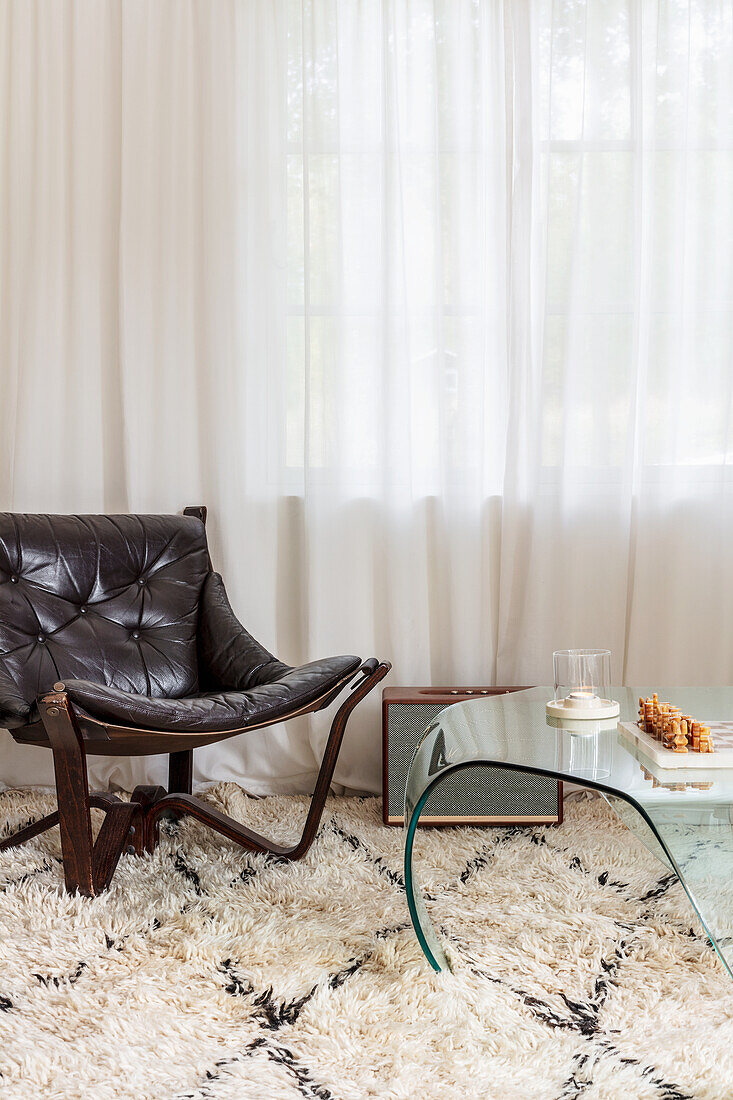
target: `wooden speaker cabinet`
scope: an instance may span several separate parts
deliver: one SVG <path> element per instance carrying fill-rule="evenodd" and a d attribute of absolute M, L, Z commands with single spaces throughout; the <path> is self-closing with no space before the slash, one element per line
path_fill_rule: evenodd
<path fill-rule="evenodd" d="M 430 797 L 420 818 L 420 825 L 446 826 L 461 825 L 559 824 L 562 820 L 562 785 L 555 780 L 500 768 L 476 765 L 446 778 Z M 383 689 L 383 818 L 386 825 L 404 825 L 404 794 L 408 767 L 414 750 L 433 718 L 448 705 L 470 699 L 522 690 L 517 687 L 468 688 L 464 687 L 396 687 Z"/>

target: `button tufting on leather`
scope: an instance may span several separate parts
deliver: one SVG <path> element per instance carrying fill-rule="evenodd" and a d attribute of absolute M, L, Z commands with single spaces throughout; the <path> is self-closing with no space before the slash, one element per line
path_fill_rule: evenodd
<path fill-rule="evenodd" d="M 139 639 L 140 635 L 141 634 L 137 631 L 133 631 L 132 634 L 132 638 L 135 639 Z"/>
<path fill-rule="evenodd" d="M 6 558 L 0 565 L 0 729 L 7 720 L 19 725 L 15 696 L 4 695 L 5 677 L 9 677 L 26 705 L 31 708 L 39 692 L 49 690 L 54 680 L 72 680 L 83 672 L 90 681 L 147 695 L 189 696 L 199 689 L 197 640 L 196 636 L 202 587 L 209 569 L 204 528 L 181 516 L 40 516 L 0 512 L 0 544 Z M 132 623 L 137 616 L 130 605 L 143 606 L 156 627 L 155 647 L 140 644 L 150 636 L 146 628 Z M 27 647 L 22 661 L 13 655 L 20 637 Z M 24 601 L 11 594 L 23 588 Z"/>

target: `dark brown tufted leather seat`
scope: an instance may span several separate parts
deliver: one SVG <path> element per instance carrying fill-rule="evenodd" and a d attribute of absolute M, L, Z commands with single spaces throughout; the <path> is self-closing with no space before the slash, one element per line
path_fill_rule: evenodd
<path fill-rule="evenodd" d="M 15 728 L 38 720 L 36 697 L 62 680 L 71 700 L 92 717 L 152 730 L 226 732 L 274 720 L 323 696 L 356 671 L 361 662 L 357 656 L 337 656 L 294 668 L 277 660 L 242 627 L 231 610 L 221 577 L 210 570 L 204 524 L 192 516 L 134 515 L 47 516 L 0 513 L 0 724 Z"/>
<path fill-rule="evenodd" d="M 139 854 L 152 851 L 157 843 L 157 821 L 163 814 L 190 814 L 246 848 L 294 859 L 306 853 L 315 835 L 350 712 L 389 671 L 390 663 L 348 655 L 331 657 L 293 668 L 273 657 L 238 621 L 229 604 L 222 579 L 210 566 L 204 522 L 206 509 L 194 507 L 182 515 L 115 515 L 59 516 L 0 513 L 0 721 L 19 742 L 49 746 L 53 750 L 59 811 L 0 840 L 1 851 L 60 823 L 66 886 L 89 896 L 106 887 L 124 848 Z M 196 747 L 328 706 L 359 671 L 361 675 L 334 717 L 302 836 L 296 844 L 287 847 L 267 840 L 192 795 L 193 751 Z M 169 787 L 137 787 L 129 802 L 104 792 L 88 792 L 86 753 L 119 755 L 169 753 Z M 106 817 L 94 841 L 89 808 L 103 809 Z"/>

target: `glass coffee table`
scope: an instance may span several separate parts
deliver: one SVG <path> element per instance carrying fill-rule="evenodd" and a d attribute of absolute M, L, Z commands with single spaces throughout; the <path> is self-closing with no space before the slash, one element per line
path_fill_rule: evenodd
<path fill-rule="evenodd" d="M 428 914 L 423 893 L 414 876 L 413 855 L 416 830 L 421 812 L 433 791 L 452 773 L 477 766 L 489 766 L 561 779 L 599 791 L 622 820 L 666 866 L 672 869 L 679 878 L 711 942 L 733 978 L 733 768 L 662 768 L 618 729 L 616 718 L 591 732 L 572 732 L 548 724 L 544 704 L 554 695 L 551 687 L 534 689 L 452 704 L 435 717 L 415 750 L 408 773 L 405 796 L 405 884 L 412 921 L 424 953 L 435 971 L 449 967 L 448 957 Z M 611 696 L 620 702 L 620 721 L 636 723 L 639 696 L 659 695 L 705 723 L 733 719 L 733 688 L 615 688 Z"/>

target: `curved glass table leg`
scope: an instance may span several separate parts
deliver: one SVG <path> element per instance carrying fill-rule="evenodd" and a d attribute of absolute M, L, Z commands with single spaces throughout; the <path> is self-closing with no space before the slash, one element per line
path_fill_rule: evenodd
<path fill-rule="evenodd" d="M 436 971 L 451 969 L 449 959 L 428 913 L 422 888 L 415 879 L 413 863 L 414 841 L 420 816 L 429 797 L 448 775 L 466 765 L 457 764 L 443 768 L 425 788 L 414 806 L 406 797 L 405 814 L 405 841 L 404 864 L 406 893 L 411 918 L 419 943 L 431 967 Z M 603 788 L 600 784 L 590 783 L 573 776 L 575 782 L 590 789 L 599 791 L 624 824 L 632 831 L 659 860 L 675 874 L 681 883 L 706 934 L 728 973 L 733 977 L 733 939 L 719 942 L 711 931 L 709 922 L 703 917 L 701 907 L 684 874 L 673 857 L 666 842 L 641 809 L 632 800 Z M 496 767 L 496 761 L 483 761 L 489 767 Z M 528 771 L 526 768 L 512 769 L 510 764 L 502 763 L 511 770 Z M 706 898 L 706 910 L 712 899 Z M 694 861 L 695 853 L 693 849 L 691 855 Z M 471 763 L 483 763 L 474 759 Z M 548 775 L 543 771 L 536 774 Z"/>
<path fill-rule="evenodd" d="M 444 969 L 452 969 L 427 911 L 424 895 L 421 886 L 416 882 L 413 871 L 413 855 L 415 834 L 421 812 L 436 784 L 434 784 L 424 792 L 408 818 L 408 809 L 406 805 L 405 820 L 406 832 L 404 858 L 404 872 L 407 900 L 413 926 L 425 956 L 434 970 L 439 972 Z"/>
<path fill-rule="evenodd" d="M 725 890 L 730 891 L 729 882 L 720 883 L 720 868 L 716 866 L 714 848 L 707 844 L 702 845 L 688 823 L 683 826 L 671 820 L 667 825 L 658 820 L 653 828 L 636 806 L 617 794 L 602 790 L 603 797 L 623 823 L 679 880 L 706 935 L 723 965 L 733 979 L 733 935 L 725 934 L 726 927 L 733 932 Z M 668 829 L 677 833 L 674 846 L 679 859 L 673 858 L 665 833 Z"/>

